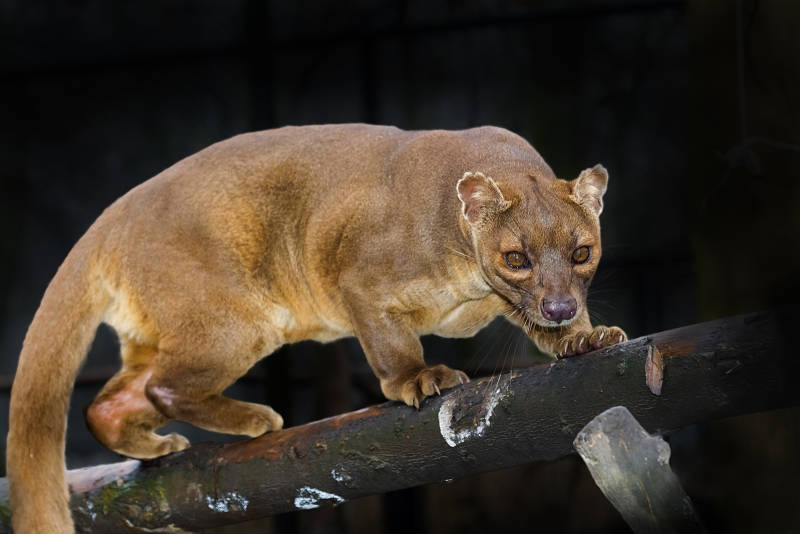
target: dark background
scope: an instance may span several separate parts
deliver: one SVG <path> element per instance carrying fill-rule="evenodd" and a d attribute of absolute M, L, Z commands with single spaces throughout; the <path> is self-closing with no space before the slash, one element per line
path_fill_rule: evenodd
<path fill-rule="evenodd" d="M 8 392 L 24 333 L 48 281 L 67 252 L 102 209 L 133 186 L 208 144 L 242 132 L 291 124 L 354 122 L 386 123 L 409 129 L 460 128 L 489 124 L 507 127 L 529 139 L 562 178 L 574 178 L 582 169 L 601 161 L 612 174 L 603 219 L 605 256 L 591 293 L 594 321 L 621 325 L 633 337 L 689 323 L 796 302 L 800 221 L 800 3 L 747 0 L 664 1 L 648 0 L 428 0 L 297 2 L 290 0 L 74 1 L 0 0 L 0 303 L 0 432 L 7 433 Z M 232 532 L 571 532 L 627 532 L 625 524 L 596 488 L 579 459 L 570 458 L 357 500 L 334 509 L 285 515 L 228 529 Z M 671 435 L 672 463 L 703 518 L 714 532 L 799 532 L 798 485 L 800 481 L 800 418 L 795 408 L 696 425 Z M 260 364 L 232 390 L 235 397 L 271 403 L 292 426 L 382 400 L 355 340 L 323 346 L 307 342 L 282 349 Z M 424 339 L 428 362 L 449 362 L 476 377 L 541 362 L 519 331 L 499 320 L 472 340 Z M 76 467 L 118 460 L 89 437 L 81 413 L 118 362 L 114 334 L 102 327 L 76 387 L 68 430 L 68 466 Z M 182 426 L 192 440 L 227 439 Z"/>

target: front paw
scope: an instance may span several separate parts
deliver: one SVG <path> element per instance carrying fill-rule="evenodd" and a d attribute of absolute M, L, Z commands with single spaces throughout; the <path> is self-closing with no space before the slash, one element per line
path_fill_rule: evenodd
<path fill-rule="evenodd" d="M 558 358 L 562 358 L 584 353 L 627 341 L 627 335 L 621 328 L 617 327 L 595 326 L 592 331 L 583 331 L 563 337 L 558 343 L 558 351 L 555 356 Z"/>
<path fill-rule="evenodd" d="M 461 384 L 469 382 L 467 375 L 463 371 L 453 369 L 441 364 L 431 367 L 424 368 L 407 377 L 400 377 L 389 380 L 383 381 L 381 385 L 385 396 L 392 400 L 401 400 L 408 405 L 418 408 L 425 397 L 441 393 L 441 389 L 449 388 Z"/>

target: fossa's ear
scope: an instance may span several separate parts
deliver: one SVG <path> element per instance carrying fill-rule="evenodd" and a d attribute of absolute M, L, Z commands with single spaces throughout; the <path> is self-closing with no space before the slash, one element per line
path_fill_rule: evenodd
<path fill-rule="evenodd" d="M 488 217 L 504 211 L 512 204 L 505 199 L 500 189 L 494 180 L 480 172 L 466 172 L 458 182 L 457 187 L 458 198 L 462 201 L 462 214 L 472 225 Z"/>
<path fill-rule="evenodd" d="M 576 179 L 570 182 L 573 200 L 579 204 L 584 206 L 599 216 L 603 210 L 603 196 L 606 192 L 608 181 L 608 171 L 600 164 L 598 164 L 589 169 L 585 169 Z"/>

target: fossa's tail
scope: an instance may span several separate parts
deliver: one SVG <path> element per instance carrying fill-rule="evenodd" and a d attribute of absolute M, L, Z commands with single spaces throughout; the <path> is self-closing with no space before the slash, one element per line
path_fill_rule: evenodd
<path fill-rule="evenodd" d="M 68 504 L 69 498 L 65 474 L 65 438 L 67 409 L 75 378 L 101 321 L 108 298 L 102 284 L 94 278 L 90 240 L 85 236 L 71 251 L 50 283 L 25 337 L 11 394 L 7 451 L 7 461 L 13 529 L 16 534 L 73 533 L 74 528 Z"/>

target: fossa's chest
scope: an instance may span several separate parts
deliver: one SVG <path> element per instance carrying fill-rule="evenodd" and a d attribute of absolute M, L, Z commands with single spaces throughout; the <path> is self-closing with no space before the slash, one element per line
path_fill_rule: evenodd
<path fill-rule="evenodd" d="M 434 334 L 446 337 L 471 337 L 509 307 L 507 303 L 480 279 L 471 278 L 445 281 L 437 280 L 424 280 L 407 284 L 397 296 L 398 311 L 407 313 L 411 319 L 414 327 L 418 334 Z"/>

